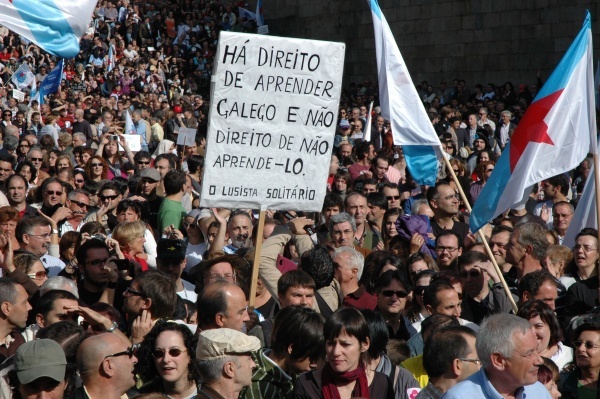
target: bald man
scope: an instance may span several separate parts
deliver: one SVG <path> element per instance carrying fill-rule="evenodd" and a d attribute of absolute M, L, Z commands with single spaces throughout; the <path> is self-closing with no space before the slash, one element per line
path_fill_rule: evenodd
<path fill-rule="evenodd" d="M 133 350 L 127 341 L 112 333 L 104 333 L 85 339 L 79 346 L 76 359 L 78 369 L 84 385 L 79 388 L 76 397 L 87 398 L 119 399 L 125 392 L 135 385 L 134 367 L 138 360 L 133 354 Z"/>
<path fill-rule="evenodd" d="M 222 328 L 230 328 L 241 332 L 245 323 L 250 320 L 247 310 L 247 304 L 245 295 L 241 288 L 231 282 L 219 280 L 206 287 L 198 298 L 197 305 L 197 309 L 203 309 L 198 315 L 198 327 L 203 330 Z"/>

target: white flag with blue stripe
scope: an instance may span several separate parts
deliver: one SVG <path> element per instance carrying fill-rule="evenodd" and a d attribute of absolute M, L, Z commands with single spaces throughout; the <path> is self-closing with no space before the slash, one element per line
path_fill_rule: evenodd
<path fill-rule="evenodd" d="M 87 29 L 98 0 L 66 0 L 62 1 L 44 0 L 2 0 L 0 4 L 0 24 L 31 41 L 50 53 L 65 58 L 74 58 L 79 52 L 79 41 Z"/>
<path fill-rule="evenodd" d="M 438 168 L 438 161 L 441 156 L 441 143 L 436 133 L 416 90 L 404 61 L 387 22 L 376 0 L 367 0 L 371 9 L 375 35 L 381 114 L 384 118 L 390 120 L 394 139 L 394 144 L 402 146 L 406 162 L 410 172 L 415 181 L 420 184 L 435 185 Z"/>

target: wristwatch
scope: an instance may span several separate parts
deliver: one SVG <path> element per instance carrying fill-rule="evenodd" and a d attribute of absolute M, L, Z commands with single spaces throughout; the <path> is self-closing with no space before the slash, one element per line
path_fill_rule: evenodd
<path fill-rule="evenodd" d="M 115 331 L 118 327 L 118 323 L 115 321 L 110 328 L 106 330 L 106 332 L 111 333 Z"/>
<path fill-rule="evenodd" d="M 52 229 L 52 234 L 59 234 L 59 233 L 58 229 Z"/>

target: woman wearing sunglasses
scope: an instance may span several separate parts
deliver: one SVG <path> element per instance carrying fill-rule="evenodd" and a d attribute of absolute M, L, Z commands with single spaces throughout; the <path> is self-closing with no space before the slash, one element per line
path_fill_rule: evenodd
<path fill-rule="evenodd" d="M 104 159 L 100 156 L 94 154 L 88 161 L 85 166 L 85 173 L 89 176 L 91 181 L 100 181 L 109 179 L 108 175 L 109 173 L 109 169 L 108 165 Z"/>
<path fill-rule="evenodd" d="M 22 253 L 14 256 L 13 262 L 16 269 L 28 275 L 31 280 L 39 287 L 48 279 L 47 273 L 45 268 L 40 259 L 36 256 L 32 254 L 28 253 Z"/>
<path fill-rule="evenodd" d="M 167 397 L 181 399 L 193 397 L 197 394 L 198 376 L 195 364 L 195 358 L 197 339 L 186 326 L 172 322 L 158 322 L 145 337 L 136 354 L 138 360 L 136 371 L 144 384 L 140 389 L 140 393 L 162 393 Z"/>

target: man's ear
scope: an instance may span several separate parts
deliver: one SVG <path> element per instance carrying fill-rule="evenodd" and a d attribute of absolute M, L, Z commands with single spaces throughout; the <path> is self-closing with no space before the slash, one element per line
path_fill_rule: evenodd
<path fill-rule="evenodd" d="M 42 328 L 45 327 L 45 321 L 43 315 L 42 315 L 38 313 L 36 316 L 36 322 L 38 325 L 38 326 Z"/>
<path fill-rule="evenodd" d="M 0 304 L 0 311 L 6 316 L 10 315 L 13 306 L 10 302 L 6 301 Z"/>
<path fill-rule="evenodd" d="M 152 305 L 152 299 L 148 298 L 144 298 L 142 303 L 141 308 L 143 310 L 147 310 L 149 311 Z"/>
<path fill-rule="evenodd" d="M 530 299 L 532 299 L 532 295 L 527 291 L 524 291 L 522 294 L 522 301 L 524 302 Z"/>
<path fill-rule="evenodd" d="M 217 313 L 215 317 L 215 324 L 220 328 L 222 328 L 224 325 L 224 321 L 226 318 L 226 316 L 222 313 Z"/>
<path fill-rule="evenodd" d="M 505 369 L 505 360 L 503 355 L 499 353 L 495 352 L 491 355 L 490 359 L 493 367 L 496 369 L 501 371 Z"/>

